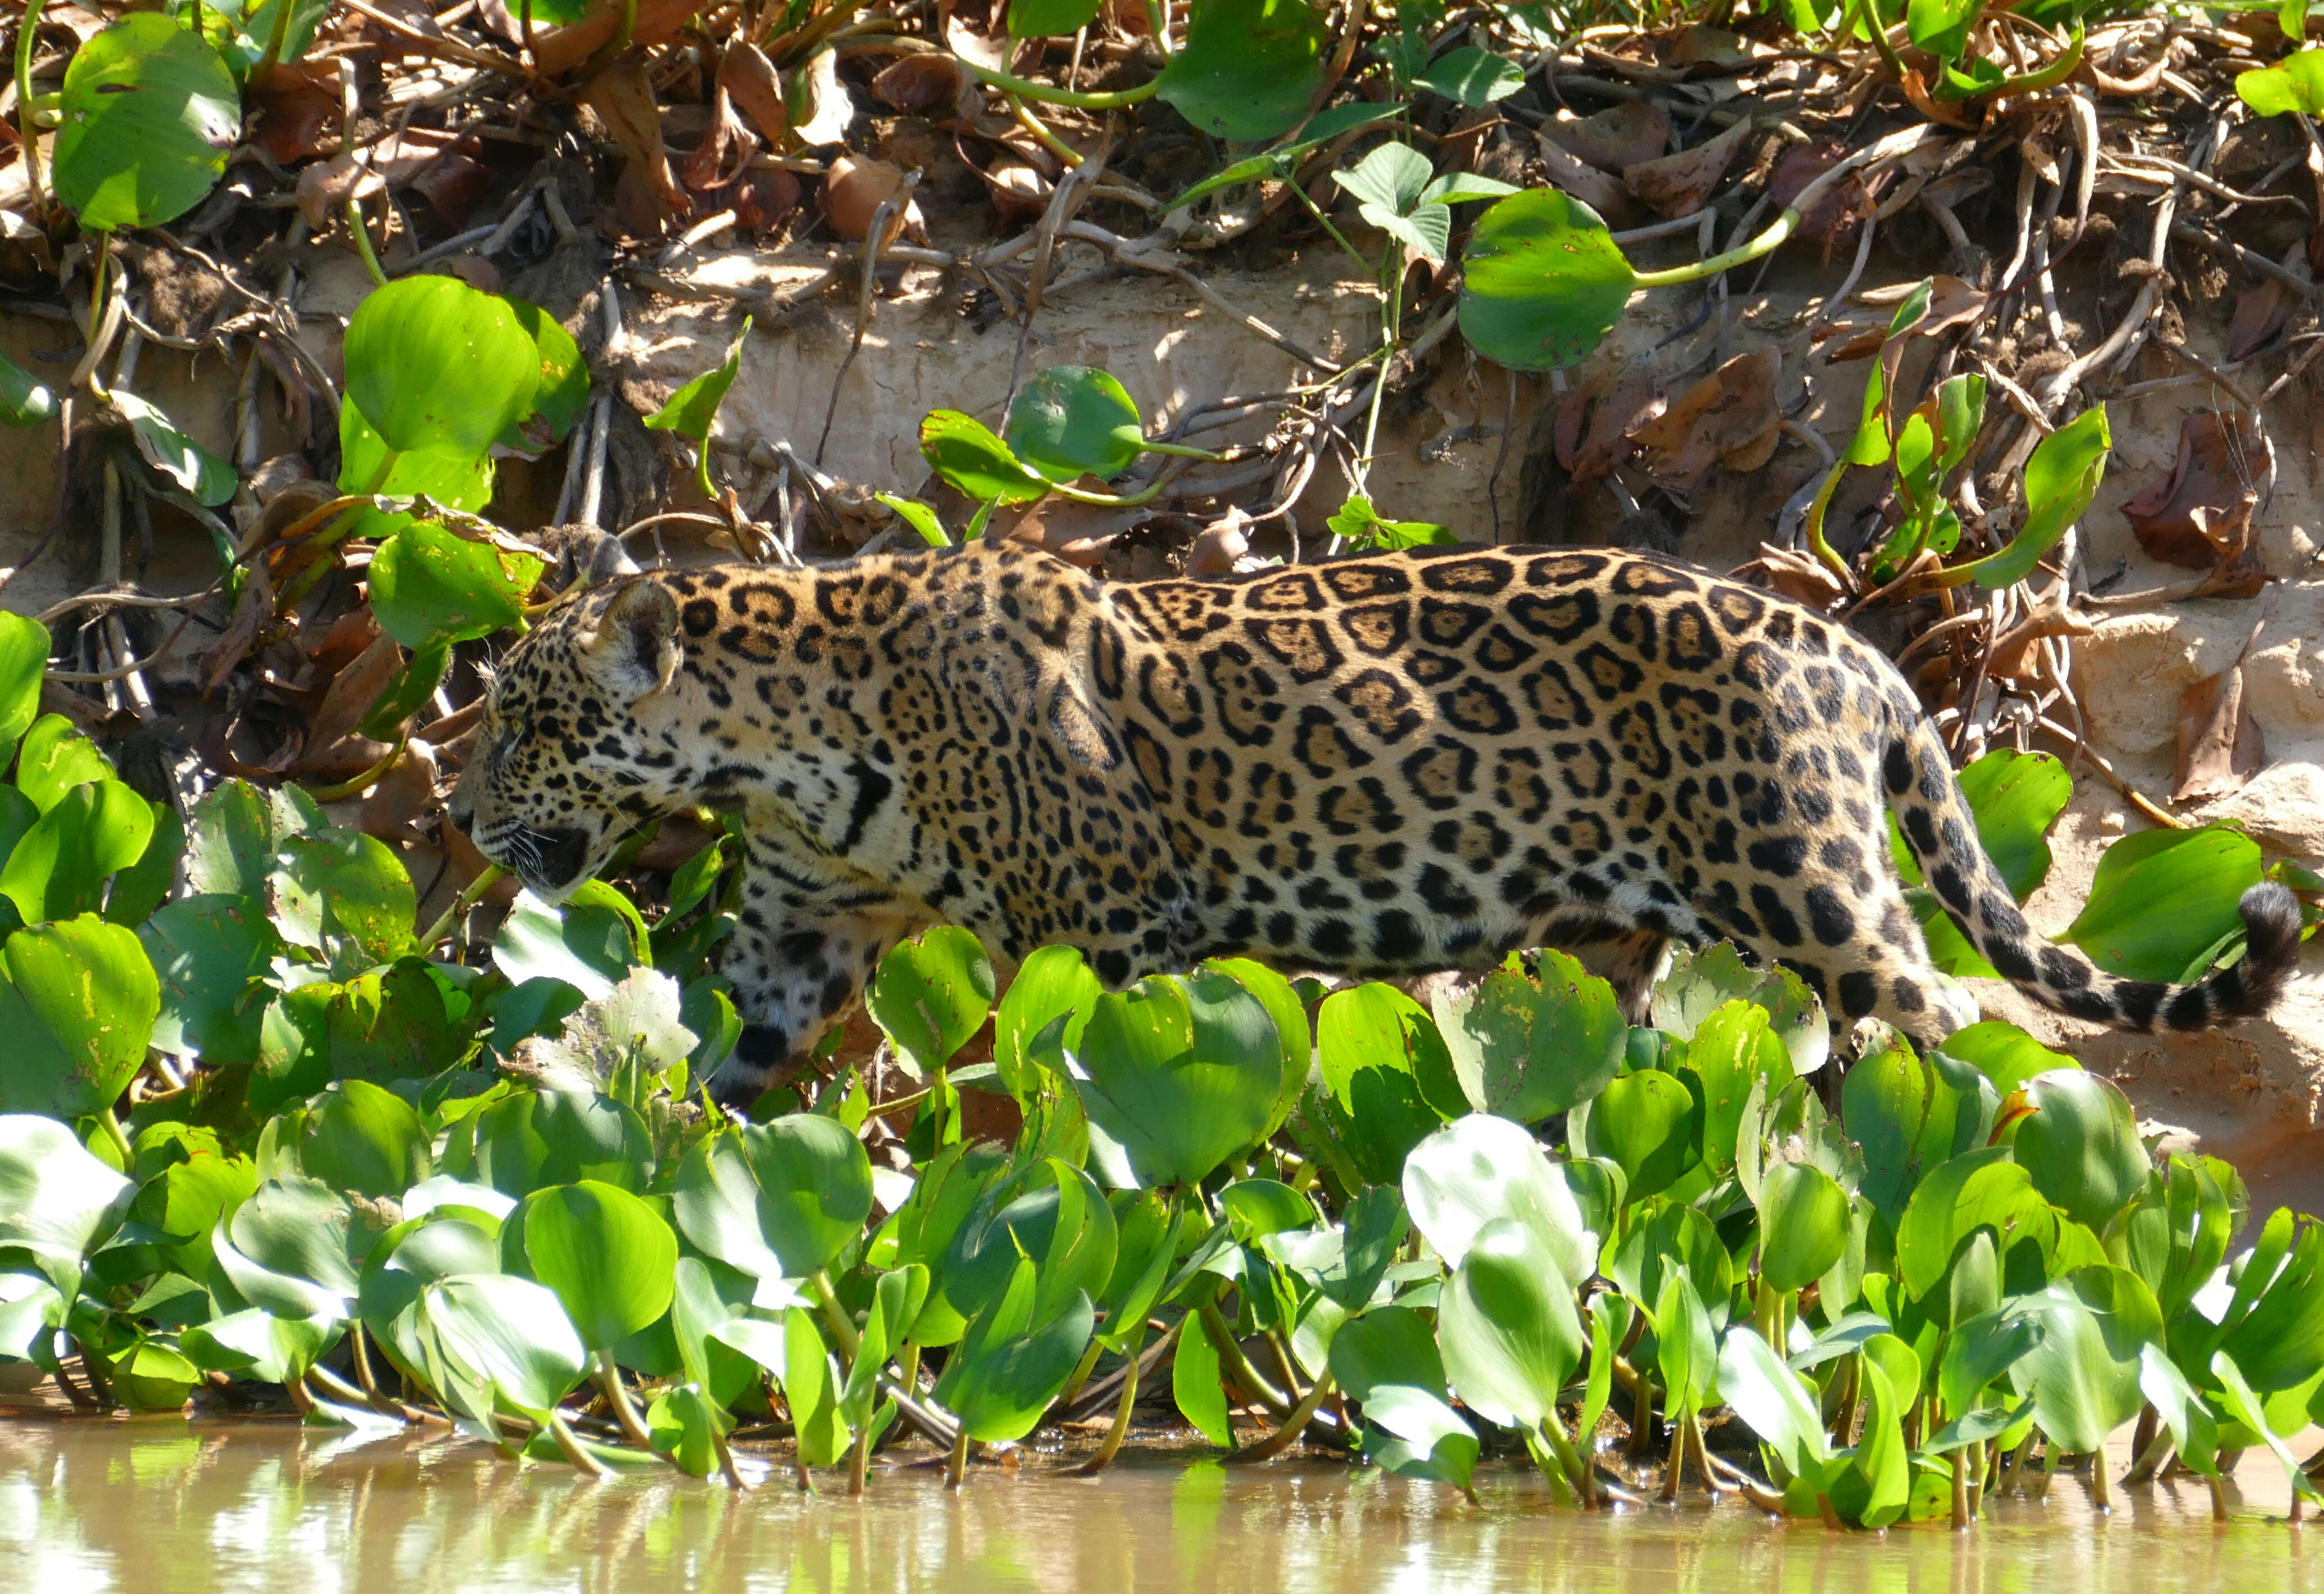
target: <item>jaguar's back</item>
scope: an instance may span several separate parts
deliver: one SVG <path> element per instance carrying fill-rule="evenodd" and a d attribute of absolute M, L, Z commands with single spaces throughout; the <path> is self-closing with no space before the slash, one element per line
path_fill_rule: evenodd
<path fill-rule="evenodd" d="M 1009 961 L 1050 941 L 1081 946 L 1109 984 L 1227 952 L 1321 972 L 1381 976 L 1488 966 L 1518 947 L 1597 943 L 1635 1001 L 1664 941 L 1727 938 L 1797 970 L 1842 1018 L 1878 1013 L 1926 1041 L 1976 1017 L 1944 1000 L 1889 859 L 1883 800 L 1894 806 L 1934 890 L 1993 966 L 2060 1009 L 2121 1026 L 2200 1027 L 2264 1009 L 2297 958 L 2298 908 L 2280 887 L 2246 897 L 2250 954 L 2198 987 L 2124 982 L 2036 938 L 1982 852 L 1942 747 L 1895 669 L 1845 630 L 1778 598 L 1677 562 L 1625 551 L 1473 548 L 1363 557 L 1224 579 L 1102 583 L 1046 556 L 981 547 L 807 572 L 728 566 L 636 577 L 575 605 L 511 657 L 494 694 L 493 725 L 575 720 L 577 728 L 464 780 L 486 852 L 520 863 L 545 834 L 586 833 L 575 859 L 603 858 L 626 816 L 708 799 L 743 806 L 753 834 L 744 925 L 724 963 L 756 1029 L 726 1087 L 735 1095 L 813 1042 L 892 941 L 936 917 L 967 925 Z"/>

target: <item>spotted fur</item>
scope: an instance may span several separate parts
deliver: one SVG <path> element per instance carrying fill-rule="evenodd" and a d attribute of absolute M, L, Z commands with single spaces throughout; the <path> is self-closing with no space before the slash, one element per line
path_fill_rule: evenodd
<path fill-rule="evenodd" d="M 1364 557 L 1225 579 L 1103 583 L 1042 554 L 982 547 L 804 571 L 726 566 L 626 577 L 566 607 L 515 646 L 503 662 L 453 810 L 483 851 L 552 898 L 593 875 L 638 822 L 696 804 L 741 811 L 748 824 L 741 925 L 722 957 L 749 1027 L 718 1093 L 745 1101 L 816 1042 L 896 941 L 936 920 L 967 926 L 1005 965 L 1049 943 L 1080 947 L 1108 986 L 1222 954 L 1367 978 L 1489 967 L 1514 948 L 1597 945 L 1636 1009 L 1663 944 L 1728 938 L 1801 974 L 1840 1022 L 1875 1014 L 1927 1043 L 1975 1018 L 1937 978 L 1888 855 L 1885 801 L 1940 899 L 1992 966 L 2054 1009 L 2119 1027 L 2200 1029 L 2264 1010 L 2297 958 L 2297 903 L 2278 885 L 2246 895 L 2246 957 L 2195 985 L 2123 981 L 2034 935 L 1983 851 L 1943 746 L 1891 664 L 1844 629 L 1785 601 L 1678 562 L 1629 552 L 1495 548 Z"/>

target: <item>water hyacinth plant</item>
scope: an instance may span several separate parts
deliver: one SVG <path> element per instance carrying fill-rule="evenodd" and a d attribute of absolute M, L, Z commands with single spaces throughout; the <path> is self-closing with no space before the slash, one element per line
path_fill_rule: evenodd
<path fill-rule="evenodd" d="M 504 1451 L 601 1472 L 651 1465 L 743 1483 L 736 1442 L 784 1439 L 801 1481 L 833 1469 L 863 1489 L 874 1451 L 914 1434 L 941 1448 L 959 1482 L 978 1447 L 1013 1444 L 1061 1420 L 1111 1417 L 1081 1471 L 1107 1466 L 1157 1390 L 1230 1462 L 1309 1446 L 1467 1491 L 1487 1457 L 1531 1458 L 1561 1497 L 1587 1508 L 1693 1485 L 1849 1526 L 1977 1515 L 1987 1493 L 2033 1486 L 2139 1419 L 2137 1480 L 2170 1456 L 2218 1488 L 2224 1455 L 2264 1445 L 2313 1493 L 2285 1439 L 2324 1414 L 2324 1230 L 2283 1211 L 2228 1265 L 2249 1197 L 2224 1162 L 2152 1150 L 2119 1089 L 2005 1024 L 1978 1024 L 1929 1055 L 1881 1031 L 1842 1073 L 1821 1009 L 1798 981 L 1714 947 L 1679 958 L 1633 1027 L 1604 983 L 1555 952 L 1421 1003 L 1382 984 L 1329 990 L 1233 960 L 1106 993 L 1073 951 L 1038 953 L 1002 993 L 974 936 L 939 927 L 890 954 L 868 1002 L 909 1094 L 878 1103 L 854 1066 L 732 1119 L 700 1095 L 739 1030 L 698 927 L 723 913 L 724 838 L 687 868 L 655 923 L 601 880 L 557 908 L 521 898 L 486 954 L 461 961 L 390 852 L 297 795 L 227 783 L 176 820 L 120 784 L 97 749 L 34 706 L 38 650 L 15 650 L 14 841 L 0 882 L 16 925 L 0 948 L 19 1044 L 0 1080 L 0 1355 L 36 1364 L 79 1404 L 173 1411 L 206 1383 L 276 1384 L 315 1422 L 451 1423 Z M 2003 753 L 1967 780 L 1991 845 L 2030 891 L 2069 784 L 2052 763 Z M 2147 894 L 2176 854 L 2217 867 L 2193 832 L 2099 882 Z M 870 1156 L 869 1125 L 909 1110 L 903 1157 Z M 152 1053 L 181 1082 L 115 1108 Z M 1014 1138 L 972 1134 L 971 1092 L 994 1104 Z M 2144 923 L 2135 904 L 2095 897 L 2084 920 Z M 2188 947 L 2120 944 L 2122 956 L 2191 961 Z M 960 1061 L 990 1023 L 991 1061 Z"/>

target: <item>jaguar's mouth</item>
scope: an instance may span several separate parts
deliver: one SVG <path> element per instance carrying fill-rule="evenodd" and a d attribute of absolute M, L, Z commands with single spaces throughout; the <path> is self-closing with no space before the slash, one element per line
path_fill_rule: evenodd
<path fill-rule="evenodd" d="M 511 871 L 531 893 L 553 903 L 576 889 L 587 874 L 589 839 L 586 832 L 572 828 L 540 829 L 519 823 L 510 823 L 488 837 L 477 837 L 478 849 L 489 860 Z"/>

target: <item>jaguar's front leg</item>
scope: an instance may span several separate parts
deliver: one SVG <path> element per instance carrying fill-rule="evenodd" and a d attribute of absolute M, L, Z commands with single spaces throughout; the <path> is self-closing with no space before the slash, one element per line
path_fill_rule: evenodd
<path fill-rule="evenodd" d="M 734 1002 L 744 1026 L 736 1050 L 708 1083 L 710 1093 L 720 1104 L 740 1111 L 769 1088 L 792 1078 L 829 1028 L 857 999 L 887 951 L 916 926 L 891 904 L 852 902 L 843 908 L 818 910 L 799 907 L 779 916 L 764 907 L 748 906 L 718 964 L 732 985 Z"/>

